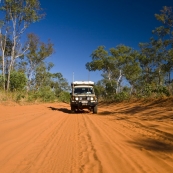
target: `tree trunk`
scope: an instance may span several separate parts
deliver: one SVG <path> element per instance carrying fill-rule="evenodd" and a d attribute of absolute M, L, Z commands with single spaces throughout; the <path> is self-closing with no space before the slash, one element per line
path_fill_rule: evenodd
<path fill-rule="evenodd" d="M 10 80 L 11 72 L 12 64 L 12 60 L 11 60 L 8 70 L 7 84 L 7 93 L 9 91 L 10 85 Z"/>
<path fill-rule="evenodd" d="M 6 41 L 6 34 L 3 38 L 3 34 L 2 36 L 1 31 L 0 29 L 0 35 L 1 39 L 0 37 L 1 41 L 0 43 L 1 45 L 2 59 L 2 70 L 3 84 L 3 88 L 5 92 L 5 55 Z"/>
<path fill-rule="evenodd" d="M 3 82 L 3 86 L 4 92 L 6 88 L 5 85 L 5 66 L 4 55 L 4 51 L 1 53 L 3 54 L 2 57 L 2 63 L 3 69 L 2 70 Z"/>

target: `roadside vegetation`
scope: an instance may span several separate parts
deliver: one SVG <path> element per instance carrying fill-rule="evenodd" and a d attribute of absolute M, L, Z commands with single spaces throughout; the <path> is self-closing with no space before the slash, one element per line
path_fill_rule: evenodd
<path fill-rule="evenodd" d="M 54 64 L 46 60 L 54 53 L 53 43 L 49 40 L 45 43 L 41 41 L 39 37 L 33 33 L 25 34 L 25 32 L 30 25 L 34 23 L 38 22 L 44 18 L 45 14 L 43 10 L 40 6 L 40 2 L 37 0 L 26 0 L 28 1 L 20 0 L 4 0 L 0 2 L 1 17 L 3 17 L 0 22 L 0 89 L 0 101 L 33 102 L 39 101 L 44 102 L 62 101 L 67 102 L 69 101 L 69 86 L 67 81 L 60 72 L 52 73 L 50 71 Z M 26 40 L 26 42 L 22 42 L 21 40 Z"/>
<path fill-rule="evenodd" d="M 161 22 L 161 26 L 154 29 L 152 32 L 153 35 L 147 43 L 139 43 L 139 50 L 135 50 L 129 46 L 123 45 L 118 45 L 114 48 L 110 48 L 108 52 L 104 46 L 99 46 L 91 55 L 92 61 L 86 64 L 86 68 L 90 71 L 101 71 L 103 79 L 97 82 L 97 84 L 95 87 L 97 94 L 101 100 L 114 101 L 120 101 L 132 99 L 141 99 L 160 98 L 173 96 L 173 30 L 173 14 L 172 7 L 163 7 L 159 14 L 155 14 L 156 19 Z"/>
<path fill-rule="evenodd" d="M 0 11 L 1 15 L 0 26 L 0 102 L 6 101 L 27 102 L 51 102 L 58 101 L 69 102 L 70 96 L 70 87 L 67 81 L 60 72 L 51 73 L 51 70 L 54 64 L 46 60 L 54 53 L 54 46 L 50 39 L 46 43 L 41 41 L 39 37 L 33 33 L 25 34 L 25 32 L 30 25 L 44 19 L 45 15 L 44 11 L 40 6 L 39 0 L 2 0 L 0 3 Z M 99 100 L 110 101 L 119 101 L 128 100 L 132 98 L 138 99 L 147 98 L 159 98 L 173 96 L 173 77 L 172 73 L 173 69 L 173 14 L 172 7 L 164 7 L 159 14 L 155 14 L 156 19 L 161 22 L 161 26 L 156 28 L 152 31 L 153 36 L 148 43 L 139 43 L 139 50 L 135 50 L 128 46 L 122 44 L 108 50 L 106 50 L 104 46 L 100 46 L 90 54 L 93 61 L 86 63 L 86 69 L 90 71 L 102 71 L 102 79 L 96 83 L 95 90 Z"/>

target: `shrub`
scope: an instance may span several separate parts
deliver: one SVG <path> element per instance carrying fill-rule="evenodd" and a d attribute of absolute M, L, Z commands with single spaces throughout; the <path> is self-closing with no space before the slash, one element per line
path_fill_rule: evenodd
<path fill-rule="evenodd" d="M 162 97 L 164 95 L 168 97 L 169 95 L 170 97 L 170 94 L 167 88 L 164 86 L 158 85 L 160 86 L 156 86 L 158 87 L 152 91 L 155 92 L 157 95 L 157 97 Z"/>
<path fill-rule="evenodd" d="M 117 93 L 114 98 L 115 101 L 119 102 L 130 99 L 130 94 L 127 92 L 119 92 L 121 93 Z"/>
<path fill-rule="evenodd" d="M 63 91 L 59 94 L 58 100 L 60 100 L 58 101 L 69 103 L 70 101 L 70 93 Z"/>
<path fill-rule="evenodd" d="M 145 84 L 145 87 L 142 93 L 143 97 L 144 96 L 150 97 L 152 95 L 153 91 L 153 87 L 151 85 L 147 84 L 146 86 Z"/>
<path fill-rule="evenodd" d="M 18 102 L 25 98 L 25 93 L 16 93 L 16 95 L 14 99 L 17 103 Z"/>
<path fill-rule="evenodd" d="M 38 98 L 42 100 L 40 101 L 47 102 L 51 102 L 56 100 L 56 97 L 54 93 L 49 86 L 45 86 L 45 87 L 40 88 L 38 92 L 37 91 L 36 96 L 38 93 Z"/>
<path fill-rule="evenodd" d="M 22 72 L 13 71 L 11 72 L 10 83 L 10 90 L 13 91 L 20 91 L 24 89 L 26 85 L 27 81 L 27 79 L 24 73 Z"/>

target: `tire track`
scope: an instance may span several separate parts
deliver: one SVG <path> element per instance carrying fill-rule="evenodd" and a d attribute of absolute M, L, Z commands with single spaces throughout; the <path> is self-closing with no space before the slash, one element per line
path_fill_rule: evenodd
<path fill-rule="evenodd" d="M 91 135 L 90 135 L 88 127 L 89 128 L 86 118 L 86 115 L 81 115 L 80 118 L 79 131 L 79 135 L 80 153 L 80 172 L 85 173 L 102 173 L 102 166 L 100 161 L 96 153 L 96 150 L 95 150 Z"/>
<path fill-rule="evenodd" d="M 67 160 L 69 160 L 65 153 L 67 153 L 71 156 L 70 150 L 71 149 L 67 148 L 69 150 L 64 150 L 64 145 L 63 148 L 61 142 L 64 142 L 64 138 L 65 128 L 67 128 L 67 123 L 69 123 L 69 117 L 65 116 L 57 123 L 52 124 L 50 128 L 45 129 L 44 133 L 38 138 L 39 140 L 35 146 L 31 148 L 31 150 L 27 156 L 23 160 L 20 164 L 20 166 L 15 170 L 19 170 L 20 167 L 21 171 L 22 172 L 33 172 L 35 169 L 37 173 L 41 172 L 49 172 L 53 173 L 58 171 L 59 172 L 65 172 L 66 166 L 67 165 L 69 164 Z M 61 160 L 63 159 L 64 164 L 58 165 L 59 160 Z M 61 156 L 62 148 L 64 152 L 64 156 Z M 21 169 L 21 165 L 23 165 L 23 168 Z M 65 137 L 68 138 L 68 135 Z M 31 159 L 32 157 L 32 161 L 31 163 Z M 37 163 L 36 165 L 33 163 Z M 42 165 L 41 167 L 38 165 Z M 15 172 L 18 173 L 18 172 L 19 171 Z M 65 158 L 63 157 L 66 156 Z"/>
<path fill-rule="evenodd" d="M 132 116 L 125 116 L 117 113 L 110 116 L 102 116 L 84 112 L 84 113 L 71 114 L 66 110 L 70 108 L 68 104 L 51 104 L 51 110 L 50 108 L 50 104 L 38 105 L 25 108 L 21 106 L 12 111 L 8 111 L 8 115 L 5 117 L 0 115 L 0 149 L 1 153 L 0 158 L 0 172 L 3 173 L 83 173 L 127 173 L 131 172 L 136 173 L 173 173 L 173 148 L 170 143 L 171 137 L 165 138 L 166 133 L 162 133 L 162 130 L 155 130 L 154 122 L 150 123 L 152 126 L 147 127 L 145 122 L 141 122 L 140 118 Z M 170 147 L 166 149 L 159 145 L 167 141 Z M 152 140 L 159 141 L 158 145 L 150 146 Z M 168 123 L 169 127 L 167 128 L 168 133 L 171 128 L 171 123 Z M 103 107 L 103 111 L 108 109 Z"/>
<path fill-rule="evenodd" d="M 109 145 L 110 149 L 108 150 L 116 151 L 112 157 L 116 160 L 116 155 L 121 156 L 120 158 L 117 157 L 119 163 L 121 159 L 122 160 L 122 164 L 127 165 L 128 165 L 128 170 L 124 169 L 123 172 L 129 172 L 130 167 L 133 172 L 148 172 L 148 170 L 153 170 L 153 172 L 161 172 L 162 168 L 162 167 L 157 168 L 158 163 L 164 167 L 163 172 L 165 172 L 166 168 L 168 172 L 173 169 L 172 164 L 171 166 L 168 162 L 164 162 L 164 160 L 160 157 L 158 157 L 153 153 L 144 149 L 141 150 L 141 153 L 140 151 L 133 148 L 128 144 L 124 142 L 125 138 L 127 140 L 133 140 L 137 139 L 127 133 L 125 135 L 125 131 L 129 132 L 129 130 L 128 129 L 124 130 L 124 127 L 120 126 L 121 125 L 117 126 L 114 121 L 111 123 L 104 118 L 103 119 L 97 116 L 91 116 L 93 115 L 89 116 L 88 117 L 91 122 L 90 123 L 90 127 L 96 127 L 92 130 L 95 131 L 99 131 L 99 133 L 97 132 L 98 135 L 102 135 L 95 140 L 101 139 L 104 140 L 109 141 L 107 145 Z M 150 161 L 153 165 L 148 167 L 148 163 L 145 164 L 146 157 L 150 157 Z M 118 135 L 119 142 L 115 139 L 117 138 L 112 136 L 117 136 Z M 121 171 L 119 170 L 115 170 L 118 168 L 113 168 L 115 169 L 111 171 Z M 140 165 L 142 161 L 143 165 Z M 152 160 L 158 160 L 156 161 L 152 162 L 154 161 Z M 108 160 L 113 160 L 113 158 L 111 159 Z M 154 168 L 153 164 L 154 165 L 156 166 Z M 142 155 L 140 154 L 143 153 Z"/>

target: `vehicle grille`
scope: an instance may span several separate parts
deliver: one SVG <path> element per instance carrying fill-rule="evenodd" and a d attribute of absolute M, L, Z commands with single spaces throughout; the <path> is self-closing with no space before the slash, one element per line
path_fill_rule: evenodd
<path fill-rule="evenodd" d="M 80 97 L 80 100 L 87 100 L 87 97 Z"/>

